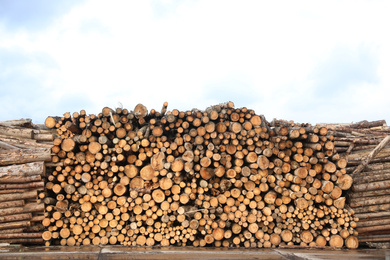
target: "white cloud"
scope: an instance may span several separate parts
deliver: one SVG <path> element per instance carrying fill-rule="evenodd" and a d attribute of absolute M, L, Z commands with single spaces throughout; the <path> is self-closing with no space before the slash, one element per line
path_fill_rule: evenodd
<path fill-rule="evenodd" d="M 378 116 L 390 120 L 389 115 L 379 112 L 388 110 L 386 103 L 389 92 L 390 41 L 385 31 L 390 19 L 386 12 L 390 4 L 386 1 L 328 1 L 324 2 L 302 1 L 205 1 L 117 1 L 89 1 L 77 6 L 41 31 L 25 31 L 14 33 L 2 30 L 5 35 L 0 42 L 0 48 L 19 46 L 29 53 L 45 52 L 55 60 L 59 67 L 59 73 L 42 78 L 42 84 L 50 87 L 51 104 L 62 104 L 54 110 L 63 112 L 86 108 L 89 113 L 97 113 L 104 106 L 117 106 L 118 102 L 131 109 L 139 102 L 158 110 L 164 101 L 168 101 L 171 109 L 205 108 L 213 102 L 222 102 L 221 98 L 227 98 L 239 105 L 250 107 L 270 119 L 274 117 L 309 122 L 348 122 L 366 119 L 375 120 Z M 355 51 L 363 46 L 378 60 L 377 69 L 378 83 L 357 82 L 351 89 L 344 85 L 347 97 L 335 97 L 330 99 L 330 104 L 315 90 L 321 82 L 312 77 L 321 64 L 328 62 L 333 52 L 340 47 Z M 87 96 L 85 105 L 71 103 L 68 108 L 60 99 L 70 100 L 75 95 Z M 221 85 L 226 84 L 226 93 L 218 95 L 223 89 Z M 51 110 L 37 119 L 42 120 Z M 36 103 L 43 102 L 36 96 Z M 236 89 L 231 88 L 233 83 L 237 84 Z"/>

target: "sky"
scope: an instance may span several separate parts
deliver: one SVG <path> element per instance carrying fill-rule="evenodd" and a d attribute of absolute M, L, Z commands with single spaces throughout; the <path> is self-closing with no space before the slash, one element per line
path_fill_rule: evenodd
<path fill-rule="evenodd" d="M 178 109 L 184 111 L 196 108 L 202 110 L 219 103 L 233 101 L 236 107 L 246 107 L 265 116 L 268 122 L 275 118 L 304 123 L 349 123 L 364 120 L 372 121 L 384 119 L 390 123 L 390 37 L 388 32 L 390 0 L 321 1 L 199 0 L 144 0 L 140 1 L 122 0 L 0 0 L 0 121 L 31 117 L 34 123 L 43 123 L 47 116 L 60 116 L 67 112 L 86 110 L 88 114 L 97 114 L 106 106 L 113 108 L 122 107 L 131 110 L 140 102 L 148 108 L 160 110 L 164 101 L 168 102 L 168 110 Z"/>

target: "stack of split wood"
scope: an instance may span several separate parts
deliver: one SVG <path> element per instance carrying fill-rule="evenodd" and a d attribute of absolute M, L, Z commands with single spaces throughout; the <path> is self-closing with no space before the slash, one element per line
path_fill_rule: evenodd
<path fill-rule="evenodd" d="M 154 110 L 148 111 L 142 104 L 137 105 L 133 111 L 121 108 L 113 110 L 105 107 L 99 115 L 87 115 L 85 111 L 66 113 L 60 118 L 47 117 L 45 125 L 56 130 L 58 135 L 54 140 L 52 162 L 54 166 L 48 169 L 46 187 L 46 217 L 42 223 L 46 229 L 42 236 L 46 244 L 77 245 L 94 245 L 117 244 L 134 246 L 157 245 L 236 247 L 315 246 L 324 246 L 357 248 L 356 218 L 345 206 L 345 192 L 352 186 L 352 178 L 346 172 L 347 160 L 335 152 L 334 139 L 326 127 L 298 127 L 280 126 L 270 127 L 263 117 L 246 108 L 237 109 L 232 102 L 208 107 L 205 111 L 195 110 L 188 111 L 168 110 L 165 102 L 161 112 Z"/>
<path fill-rule="evenodd" d="M 328 125 L 328 127 L 334 131 L 336 151 L 348 159 L 348 166 L 345 170 L 354 178 L 354 184 L 349 194 L 349 205 L 354 210 L 355 214 L 360 220 L 357 224 L 357 230 L 359 233 L 359 241 L 374 246 L 384 242 L 390 243 L 390 137 L 390 129 L 384 120 L 371 122 L 363 121 L 358 123 L 347 125 Z"/>
<path fill-rule="evenodd" d="M 51 161 L 50 147 L 52 147 L 53 135 L 50 130 L 41 130 L 32 125 L 30 119 L 21 119 L 23 120 L 0 121 L 0 243 L 43 244 L 42 234 L 43 228 L 41 222 L 44 218 L 44 204 L 42 200 L 44 196 L 44 178 L 45 168 L 44 161 Z"/>

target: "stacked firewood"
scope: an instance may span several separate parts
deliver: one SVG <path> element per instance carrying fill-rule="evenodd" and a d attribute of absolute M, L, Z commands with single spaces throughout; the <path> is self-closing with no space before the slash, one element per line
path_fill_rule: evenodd
<path fill-rule="evenodd" d="M 352 186 L 352 177 L 346 173 L 347 160 L 335 151 L 334 138 L 326 127 L 270 125 L 265 118 L 246 108 L 234 108 L 232 101 L 207 108 L 204 112 L 196 109 L 190 111 L 168 110 L 165 102 L 161 112 L 153 109 L 149 112 L 146 107 L 140 104 L 131 111 L 123 108 L 111 109 L 106 107 L 97 115 L 88 115 L 84 110 L 71 114 L 66 112 L 62 118 L 47 117 L 45 125 L 58 131 L 52 149 L 52 165 L 47 175 L 46 188 L 46 217 L 42 222 L 46 229 L 42 236 L 46 244 L 77 245 L 94 245 L 117 244 L 134 246 L 157 245 L 236 247 L 315 246 L 324 246 L 356 248 L 358 244 L 355 228 L 357 219 L 345 205 L 345 192 Z"/>
<path fill-rule="evenodd" d="M 348 159 L 348 166 L 345 170 L 354 178 L 354 184 L 352 188 L 349 192 L 349 205 L 354 210 L 355 214 L 360 220 L 357 224 L 357 228 L 360 242 L 375 246 L 375 243 L 390 242 L 390 140 L 390 129 L 384 120 L 371 122 L 363 121 L 355 124 L 333 125 L 328 127 L 334 131 L 336 151 Z"/>
<path fill-rule="evenodd" d="M 31 120 L 24 119 L 20 120 L 4 121 L 0 122 L 0 243 L 42 244 L 43 244 L 42 234 L 43 226 L 41 223 L 44 218 L 44 204 L 42 200 L 44 197 L 44 178 L 45 168 L 44 161 L 51 161 L 50 147 L 52 147 L 53 135 L 50 131 L 37 129 L 31 124 Z"/>

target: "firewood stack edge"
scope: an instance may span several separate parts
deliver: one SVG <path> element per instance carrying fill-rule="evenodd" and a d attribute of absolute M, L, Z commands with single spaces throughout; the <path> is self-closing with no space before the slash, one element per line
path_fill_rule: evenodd
<path fill-rule="evenodd" d="M 87 115 L 85 111 L 66 113 L 60 118 L 48 117 L 45 122 L 46 127 L 56 130 L 57 136 L 53 142 L 51 162 L 46 172 L 45 217 L 41 224 L 46 228 L 42 235 L 46 245 L 95 245 L 118 244 L 129 246 L 160 246 L 268 247 L 309 246 L 358 248 L 358 241 L 356 228 L 358 219 L 346 205 L 346 196 L 353 183 L 346 157 L 337 152 L 337 136 L 326 127 L 269 122 L 262 116 L 247 108 L 235 108 L 232 102 L 211 106 L 203 111 L 195 109 L 188 111 L 168 110 L 166 101 L 160 111 L 150 110 L 139 103 L 132 111 L 123 108 L 111 109 L 106 107 L 97 115 Z"/>
<path fill-rule="evenodd" d="M 44 188 L 45 161 L 51 162 L 51 150 L 53 139 L 53 131 L 40 129 L 31 123 L 31 119 L 19 119 L 21 120 L 0 121 L 0 243 L 37 244 L 44 244 L 42 237 L 44 227 L 41 223 L 44 218 L 44 212 L 45 206 L 43 200 L 45 195 Z"/>
<path fill-rule="evenodd" d="M 327 125 L 329 130 L 334 131 L 336 151 L 342 156 L 348 159 L 348 166 L 345 171 L 353 177 L 354 184 L 352 188 L 348 193 L 348 205 L 355 211 L 355 216 L 359 218 L 356 229 L 359 234 L 358 238 L 362 245 L 366 244 L 372 247 L 388 247 L 390 244 L 390 137 L 390 129 L 384 120 L 370 122 L 364 121 L 353 124 L 341 124 Z"/>

